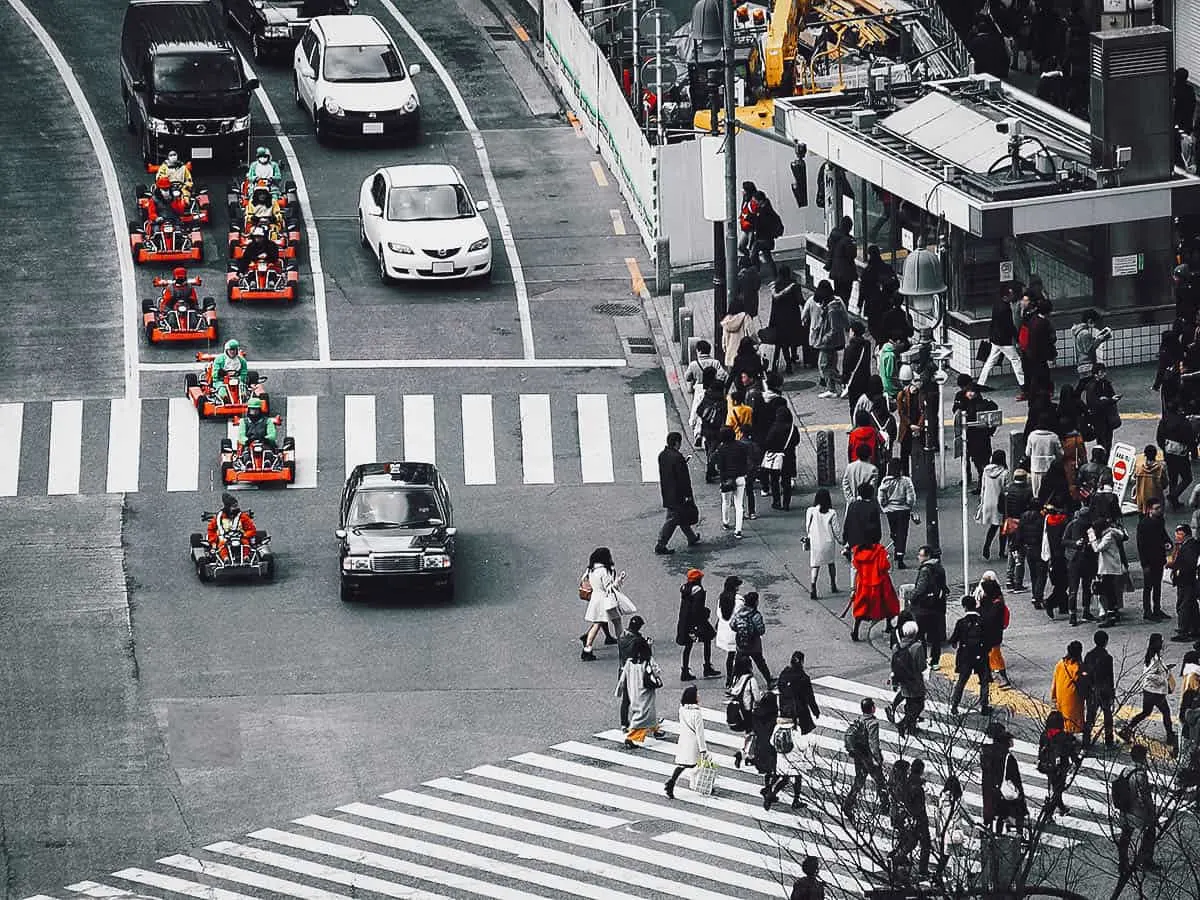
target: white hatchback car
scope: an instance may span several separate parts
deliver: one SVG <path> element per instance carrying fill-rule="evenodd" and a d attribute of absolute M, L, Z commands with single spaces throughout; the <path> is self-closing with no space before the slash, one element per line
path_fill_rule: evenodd
<path fill-rule="evenodd" d="M 386 284 L 398 279 L 410 280 L 447 279 L 490 276 L 492 267 L 492 248 L 487 225 L 479 213 L 489 207 L 486 201 L 475 203 L 457 168 L 443 164 L 390 165 L 379 169 L 363 181 L 360 192 L 358 213 L 361 243 L 377 258 L 380 281 Z"/>
<path fill-rule="evenodd" d="M 418 64 L 407 66 L 388 32 L 375 17 L 328 15 L 313 18 L 296 48 L 294 56 L 294 100 L 311 115 L 318 141 L 333 136 L 352 138 L 392 136 L 416 139 L 420 130 L 420 102 L 411 77 L 421 72 Z"/>

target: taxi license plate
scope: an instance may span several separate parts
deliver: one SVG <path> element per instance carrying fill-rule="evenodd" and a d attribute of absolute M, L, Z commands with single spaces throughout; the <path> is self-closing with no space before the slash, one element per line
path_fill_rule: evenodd
<path fill-rule="evenodd" d="M 454 270 L 454 263 L 451 261 L 434 261 L 432 264 L 432 270 L 434 274 L 441 274 L 452 273 Z"/>
<path fill-rule="evenodd" d="M 383 123 L 379 122 L 365 122 L 362 126 L 363 134 L 382 134 L 384 129 Z"/>
<path fill-rule="evenodd" d="M 193 147 L 191 150 L 191 157 L 194 159 L 213 159 L 213 149 L 210 147 Z"/>

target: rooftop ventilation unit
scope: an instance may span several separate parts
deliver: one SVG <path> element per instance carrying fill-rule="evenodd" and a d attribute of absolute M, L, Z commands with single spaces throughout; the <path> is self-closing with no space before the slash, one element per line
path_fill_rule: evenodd
<path fill-rule="evenodd" d="M 1169 179 L 1173 169 L 1173 123 L 1171 107 L 1173 71 L 1171 31 L 1160 25 L 1091 33 L 1091 77 L 1090 81 L 1091 163 L 1098 170 L 1119 170 L 1119 182 L 1125 186 Z M 1128 148 L 1123 166 L 1117 155 L 1117 147 Z"/>

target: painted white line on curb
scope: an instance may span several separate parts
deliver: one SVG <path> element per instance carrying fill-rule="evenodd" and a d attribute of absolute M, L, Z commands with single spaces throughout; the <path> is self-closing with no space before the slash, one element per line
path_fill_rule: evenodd
<path fill-rule="evenodd" d="M 627 360 L 614 358 L 572 359 L 483 358 L 479 359 L 444 359 L 316 360 L 277 360 L 254 363 L 258 371 L 323 371 L 342 370 L 439 369 L 444 368 L 470 370 L 491 368 L 502 369 L 554 369 L 625 368 Z M 139 367 L 141 372 L 172 373 L 187 373 L 196 371 L 196 363 L 142 363 Z"/>
<path fill-rule="evenodd" d="M 474 147 L 512 272 L 521 328 L 523 355 L 528 361 L 535 358 L 532 324 L 528 292 L 523 269 L 516 247 L 510 223 L 491 167 L 488 153 L 482 136 L 459 89 L 433 50 L 391 0 L 380 0 L 381 4 L 400 26 L 425 57 L 449 94 L 464 125 L 471 138 Z"/>
<path fill-rule="evenodd" d="M 114 164 L 94 114 L 71 67 L 49 34 L 34 15 L 21 0 L 8 0 L 9 4 L 38 39 L 57 71 L 75 106 L 95 155 L 106 196 L 116 245 L 122 297 L 122 331 L 124 348 L 124 395 L 127 400 L 136 400 L 139 394 L 138 370 L 139 323 L 134 267 L 128 244 L 128 232 L 119 183 Z"/>
<path fill-rule="evenodd" d="M 278 115 L 264 89 L 260 86 L 255 93 L 289 162 L 289 167 L 301 207 L 312 281 L 317 333 L 318 355 L 319 360 L 329 360 L 331 356 L 327 302 L 323 270 L 321 265 L 319 236 L 312 214 L 311 200 L 297 154 L 289 138 L 285 135 Z"/>

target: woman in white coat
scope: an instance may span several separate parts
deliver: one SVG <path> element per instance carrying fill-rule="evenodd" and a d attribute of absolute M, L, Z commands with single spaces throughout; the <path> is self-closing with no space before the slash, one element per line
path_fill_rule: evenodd
<path fill-rule="evenodd" d="M 837 593 L 838 589 L 836 582 L 836 564 L 842 548 L 840 538 L 841 528 L 837 512 L 832 506 L 832 500 L 828 489 L 822 488 L 816 492 L 813 505 L 806 511 L 806 534 L 804 539 L 810 553 L 810 574 L 811 578 L 810 599 L 817 599 L 817 586 L 819 571 L 822 566 L 828 566 L 831 592 Z"/>
<path fill-rule="evenodd" d="M 698 703 L 698 691 L 695 685 L 688 685 L 682 693 L 678 717 L 679 727 L 679 735 L 675 755 L 676 766 L 664 786 L 666 796 L 670 799 L 674 799 L 674 788 L 679 777 L 686 770 L 696 766 L 702 757 L 707 757 L 708 751 L 705 736 L 703 715 Z"/>
<path fill-rule="evenodd" d="M 627 749 L 639 749 L 648 735 L 661 736 L 656 708 L 656 693 L 663 685 L 661 668 L 653 658 L 649 642 L 641 637 L 634 642 L 630 656 L 620 672 L 614 695 L 619 700 L 629 698 L 629 723 L 624 744 Z"/>
<path fill-rule="evenodd" d="M 716 636 L 714 642 L 718 649 L 726 652 L 725 678 L 727 691 L 732 687 L 734 662 L 737 651 L 736 642 L 736 635 L 731 626 L 731 622 L 743 603 L 743 599 L 738 590 L 743 581 L 737 576 L 729 576 L 725 579 L 724 588 L 719 597 Z"/>
<path fill-rule="evenodd" d="M 604 624 L 612 622 L 616 638 L 620 637 L 622 631 L 619 604 L 619 589 L 626 576 L 624 570 L 617 574 L 611 551 L 608 547 L 600 547 L 591 552 L 585 577 L 591 588 L 591 593 L 585 613 L 585 620 L 589 627 L 584 637 L 584 645 L 580 658 L 584 661 L 594 661 L 593 644 Z"/>

